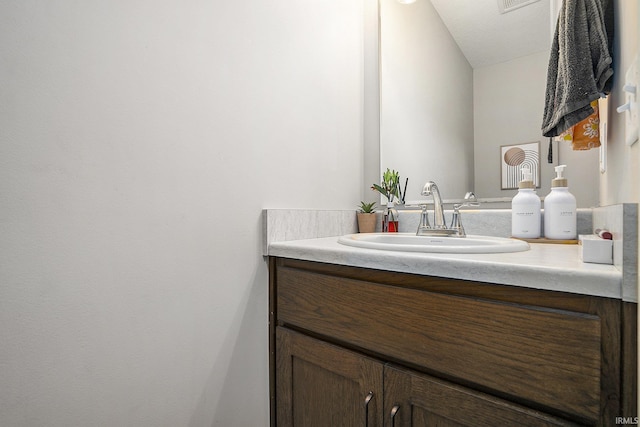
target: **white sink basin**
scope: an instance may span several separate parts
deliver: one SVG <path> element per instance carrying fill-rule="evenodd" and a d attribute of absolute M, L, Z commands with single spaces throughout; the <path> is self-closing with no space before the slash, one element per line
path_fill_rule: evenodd
<path fill-rule="evenodd" d="M 530 248 L 527 242 L 515 239 L 489 236 L 469 235 L 463 238 L 453 237 L 443 237 L 417 236 L 413 233 L 362 233 L 342 236 L 338 240 L 339 244 L 363 248 L 397 251 L 439 253 L 498 253 L 526 251 Z"/>

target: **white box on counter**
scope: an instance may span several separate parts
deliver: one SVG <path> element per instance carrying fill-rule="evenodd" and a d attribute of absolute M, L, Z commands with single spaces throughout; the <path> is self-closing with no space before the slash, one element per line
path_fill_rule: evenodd
<path fill-rule="evenodd" d="M 579 235 L 579 240 L 580 256 L 583 262 L 590 263 L 609 264 L 613 264 L 613 240 L 603 239 L 596 235 Z"/>

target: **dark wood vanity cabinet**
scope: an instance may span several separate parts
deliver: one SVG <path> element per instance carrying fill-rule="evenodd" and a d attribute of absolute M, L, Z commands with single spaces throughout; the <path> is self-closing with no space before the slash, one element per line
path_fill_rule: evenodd
<path fill-rule="evenodd" d="M 287 426 L 301 425 L 308 426 L 381 426 L 383 381 L 383 364 L 379 361 L 311 337 L 283 328 L 276 328 L 276 365 L 277 415 L 278 425 Z"/>
<path fill-rule="evenodd" d="M 611 299 L 557 292 L 334 265 L 270 257 L 271 426 L 499 426 L 616 425 L 622 417 L 637 417 L 636 349 L 636 305 Z"/>

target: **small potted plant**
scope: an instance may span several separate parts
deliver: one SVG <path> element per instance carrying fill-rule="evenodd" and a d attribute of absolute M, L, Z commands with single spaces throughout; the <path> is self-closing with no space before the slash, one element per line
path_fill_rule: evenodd
<path fill-rule="evenodd" d="M 366 203 L 362 201 L 357 213 L 358 229 L 360 233 L 371 233 L 375 231 L 376 217 L 375 210 L 376 206 L 376 202 Z"/>

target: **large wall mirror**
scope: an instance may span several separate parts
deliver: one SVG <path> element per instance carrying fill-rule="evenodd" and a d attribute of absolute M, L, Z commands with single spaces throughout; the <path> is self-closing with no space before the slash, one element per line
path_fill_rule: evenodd
<path fill-rule="evenodd" d="M 540 129 L 544 107 L 544 97 L 552 28 L 550 0 L 540 0 L 506 13 L 500 13 L 497 0 L 417 0 L 412 4 L 402 4 L 395 0 L 380 0 L 380 172 L 388 168 L 398 170 L 403 178 L 409 177 L 406 201 L 421 200 L 420 192 L 427 179 L 438 184 L 444 199 L 456 200 L 472 189 L 485 202 L 506 202 L 517 193 L 504 178 L 503 152 L 511 147 L 537 147 L 540 188 L 536 189 L 540 196 L 548 195 L 556 164 L 566 164 L 570 190 L 577 198 L 579 207 L 597 206 L 599 190 L 599 150 L 573 151 L 568 143 L 552 143 L 553 163 L 548 163 L 549 140 L 542 136 Z M 485 207 L 505 207 L 504 204 L 483 203 Z"/>

